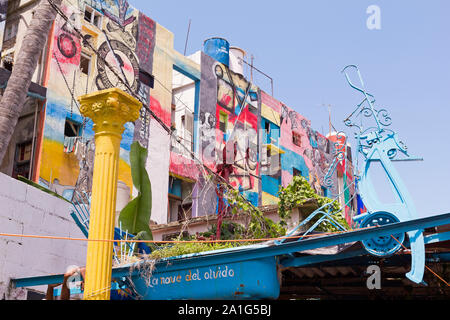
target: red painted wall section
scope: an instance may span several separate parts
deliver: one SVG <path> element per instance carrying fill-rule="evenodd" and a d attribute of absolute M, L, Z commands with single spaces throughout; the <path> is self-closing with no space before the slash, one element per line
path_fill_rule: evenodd
<path fill-rule="evenodd" d="M 170 158 L 170 172 L 175 175 L 189 179 L 195 181 L 197 181 L 200 173 L 197 166 L 194 161 L 183 156 L 175 153 L 171 151 Z"/>
<path fill-rule="evenodd" d="M 170 111 L 163 108 L 158 100 L 151 96 L 150 97 L 150 107 L 151 109 L 156 115 L 158 117 L 162 120 L 164 124 L 170 128 L 171 124 L 171 115 Z"/>

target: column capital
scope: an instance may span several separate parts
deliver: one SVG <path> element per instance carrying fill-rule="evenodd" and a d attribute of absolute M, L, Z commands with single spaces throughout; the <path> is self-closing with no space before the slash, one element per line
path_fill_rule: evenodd
<path fill-rule="evenodd" d="M 93 129 L 97 135 L 105 133 L 120 135 L 124 132 L 124 124 L 128 122 L 135 122 L 139 117 L 142 103 L 127 93 L 117 88 L 110 89 L 99 91 L 79 97 L 78 100 L 80 104 L 80 111 L 83 116 L 88 117 L 93 120 L 94 124 Z"/>

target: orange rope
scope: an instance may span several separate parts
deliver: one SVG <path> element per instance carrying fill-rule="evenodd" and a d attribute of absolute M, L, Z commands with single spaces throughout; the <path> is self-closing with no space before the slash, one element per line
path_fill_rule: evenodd
<path fill-rule="evenodd" d="M 329 233 L 324 233 L 316 235 L 310 235 L 290 237 L 271 238 L 261 239 L 246 239 L 224 240 L 198 240 L 176 241 L 160 241 L 138 240 L 119 240 L 95 239 L 73 238 L 64 237 L 48 236 L 29 235 L 13 234 L 8 234 L 0 233 L 0 237 L 32 238 L 37 239 L 62 240 L 73 241 L 96 242 L 133 243 L 141 243 L 164 244 L 193 243 L 222 243 L 245 242 L 260 242 L 282 240 L 294 239 L 298 239 L 304 237 L 317 237 L 327 235 L 340 234 L 345 232 L 331 232 Z"/>
<path fill-rule="evenodd" d="M 330 232 L 312 235 L 304 235 L 288 237 L 271 238 L 255 239 L 247 239 L 225 240 L 200 240 L 178 241 L 159 241 L 137 240 L 117 240 L 97 239 L 75 238 L 64 237 L 48 236 L 30 235 L 16 234 L 12 234 L 0 233 L 0 237 L 32 238 L 37 239 L 62 240 L 70 241 L 93 242 L 102 242 L 125 243 L 140 243 L 163 244 L 193 243 L 231 243 L 254 242 L 259 242 L 295 239 L 304 238 L 318 237 L 330 235 L 343 234 L 349 231 L 340 231 L 338 232 Z M 371 229 L 375 227 L 367 227 L 369 228 L 358 229 L 358 230 Z"/>

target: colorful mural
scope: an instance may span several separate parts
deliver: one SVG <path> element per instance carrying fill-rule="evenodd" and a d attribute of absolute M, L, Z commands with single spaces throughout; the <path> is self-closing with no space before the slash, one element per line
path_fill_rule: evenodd
<path fill-rule="evenodd" d="M 154 54 L 156 43 L 156 34 L 157 24 L 152 20 L 133 8 L 124 0 L 109 1 L 105 0 L 78 0 L 78 8 L 69 2 L 63 1 L 61 8 L 70 21 L 64 20 L 60 15 L 56 18 L 50 50 L 51 58 L 49 65 L 48 92 L 39 179 L 40 183 L 51 188 L 55 182 L 69 189 L 78 183 L 80 171 L 91 172 L 80 163 L 84 159 L 79 153 L 86 141 L 92 140 L 94 135 L 92 124 L 80 115 L 76 97 L 95 91 L 116 87 L 138 95 L 147 106 L 155 109 L 156 114 L 161 114 L 164 109 L 155 97 L 150 97 L 150 84 L 142 79 L 153 73 Z M 125 182 L 132 191 L 129 157 L 130 146 L 134 141 L 139 141 L 144 147 L 148 147 L 150 114 L 143 107 L 140 118 L 135 124 L 128 123 L 121 142 L 119 180 Z M 112 65 L 113 72 L 106 64 Z M 165 107 L 170 111 L 170 105 Z"/>
<path fill-rule="evenodd" d="M 188 154 L 174 152 L 172 138 L 161 125 L 172 126 L 173 82 L 173 70 L 189 78 L 194 92 L 189 123 L 193 122 L 192 143 L 195 154 L 206 166 L 225 179 L 255 206 L 276 204 L 280 186 L 288 186 L 295 175 L 301 175 L 308 179 L 318 193 L 334 196 L 338 191 L 323 189 L 323 180 L 335 155 L 329 139 L 312 129 L 310 121 L 264 92 L 241 75 L 203 52 L 191 59 L 180 54 L 173 49 L 173 34 L 131 6 L 124 0 L 79 0 L 77 5 L 65 0 L 61 7 L 68 21 L 59 16 L 55 21 L 49 46 L 48 76 L 45 85 L 48 90 L 39 167 L 39 183 L 69 197 L 76 187 L 89 191 L 94 149 L 92 142 L 94 135 L 91 122 L 80 115 L 76 97 L 99 90 L 118 87 L 137 96 L 162 122 L 154 121 L 147 109 L 142 107 L 140 119 L 134 123 L 127 123 L 121 144 L 119 178 L 133 192 L 129 155 L 131 144 L 136 140 L 149 149 L 147 168 L 153 184 L 159 186 L 153 191 L 154 205 L 151 219 L 161 224 L 167 222 L 169 175 L 191 187 L 192 209 L 193 217 L 217 213 L 222 192 L 207 179 L 201 164 Z M 346 176 L 347 184 L 354 178 Z"/>
<path fill-rule="evenodd" d="M 295 175 L 300 175 L 308 179 L 308 180 L 317 193 L 330 195 L 337 190 L 325 190 L 323 187 L 323 179 L 327 172 L 334 158 L 334 156 L 330 141 L 320 133 L 312 129 L 311 122 L 296 112 L 261 90 L 262 113 L 262 120 L 261 127 L 269 138 L 265 141 L 266 145 L 266 149 L 270 148 L 268 165 L 279 170 L 269 172 L 263 171 L 262 181 L 263 181 L 262 189 L 263 205 L 274 204 L 278 202 L 277 197 L 278 190 L 280 186 L 285 187 L 290 184 Z M 280 161 L 279 167 L 275 162 Z"/>
<path fill-rule="evenodd" d="M 228 66 L 215 61 L 206 55 L 202 55 L 202 89 L 199 118 L 201 150 L 200 151 L 203 162 L 214 171 L 222 175 L 227 171 L 226 178 L 231 185 L 246 195 L 247 199 L 258 207 L 259 201 L 259 174 L 260 166 L 258 156 L 258 137 L 260 109 L 259 104 L 259 89 L 248 81 L 241 75 L 230 70 Z M 208 90 L 207 94 L 202 90 Z"/>
<path fill-rule="evenodd" d="M 312 128 L 310 121 L 249 82 L 242 76 L 233 72 L 226 66 L 206 54 L 202 54 L 201 65 L 202 76 L 199 121 L 200 148 L 201 158 L 206 165 L 220 174 L 227 168 L 230 184 L 241 191 L 254 205 L 270 205 L 278 203 L 278 192 L 281 187 L 285 187 L 291 183 L 294 176 L 300 175 L 306 178 L 317 193 L 329 196 L 336 196 L 339 190 L 337 173 L 332 176 L 333 183 L 331 187 L 325 188 L 324 179 L 335 157 L 336 153 L 333 142 Z M 352 177 L 348 175 L 347 180 L 352 181 Z"/>

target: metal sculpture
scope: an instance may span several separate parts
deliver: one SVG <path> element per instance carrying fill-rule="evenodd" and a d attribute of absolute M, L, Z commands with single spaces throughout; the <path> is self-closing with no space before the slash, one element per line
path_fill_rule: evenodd
<path fill-rule="evenodd" d="M 355 173 L 360 194 L 368 213 L 355 217 L 354 221 L 359 223 L 360 228 L 368 228 L 413 220 L 417 218 L 417 212 L 411 197 L 399 174 L 393 165 L 393 161 L 408 161 L 421 160 L 410 156 L 406 147 L 396 132 L 388 128 L 393 123 L 386 109 L 376 109 L 374 96 L 366 91 L 358 66 L 350 65 L 343 70 L 347 81 L 351 87 L 364 95 L 364 99 L 344 122 L 347 127 L 355 127 L 359 130 L 354 134 L 357 141 L 358 162 L 361 155 L 363 160 L 362 171 Z M 425 251 L 423 230 L 415 230 L 407 232 L 411 250 L 412 258 L 411 271 L 405 276 L 415 283 L 422 283 L 423 279 L 425 263 Z M 362 241 L 364 248 L 372 255 L 379 257 L 387 257 L 396 253 L 404 246 L 405 234 L 401 233 L 388 236 L 382 236 Z M 378 198 L 370 174 L 376 164 L 380 164 L 398 201 L 392 204 L 383 203 Z M 350 79 L 348 70 L 355 69 L 361 83 L 361 87 L 354 85 Z M 363 123 L 364 119 L 372 119 L 375 125 L 365 128 Z"/>
<path fill-rule="evenodd" d="M 331 188 L 333 185 L 333 176 L 339 164 L 344 162 L 346 157 L 347 145 L 347 138 L 344 132 L 338 132 L 336 135 L 336 139 L 337 141 L 333 143 L 334 148 L 334 152 L 335 156 L 326 174 L 323 179 L 322 185 L 326 188 Z"/>

